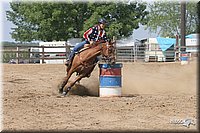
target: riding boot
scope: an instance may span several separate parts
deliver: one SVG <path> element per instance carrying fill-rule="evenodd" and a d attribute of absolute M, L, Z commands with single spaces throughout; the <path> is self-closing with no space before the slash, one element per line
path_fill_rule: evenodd
<path fill-rule="evenodd" d="M 65 65 L 68 66 L 70 66 L 68 65 L 72 62 L 69 60 L 70 59 L 66 60 Z"/>

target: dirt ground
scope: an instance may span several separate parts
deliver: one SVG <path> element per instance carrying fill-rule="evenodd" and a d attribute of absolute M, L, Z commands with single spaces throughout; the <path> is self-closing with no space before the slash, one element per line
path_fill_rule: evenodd
<path fill-rule="evenodd" d="M 90 78 L 82 79 L 80 83 L 73 87 L 69 95 L 63 98 L 58 98 L 57 86 L 61 80 L 65 75 L 65 66 L 62 64 L 58 65 L 52 64 L 2 64 L 3 72 L 2 84 L 3 88 L 3 130 L 16 131 L 81 131 L 153 131 L 190 130 L 197 130 L 198 125 L 197 121 L 198 115 L 197 97 L 198 71 L 197 61 L 192 61 L 187 65 L 181 65 L 180 62 L 158 63 L 123 63 L 122 74 L 122 97 L 113 97 L 107 98 L 98 96 L 98 92 L 99 84 L 98 80 L 99 68 L 96 67 Z M 185 120 L 186 119 L 190 119 L 195 123 L 187 127 L 177 122 Z"/>

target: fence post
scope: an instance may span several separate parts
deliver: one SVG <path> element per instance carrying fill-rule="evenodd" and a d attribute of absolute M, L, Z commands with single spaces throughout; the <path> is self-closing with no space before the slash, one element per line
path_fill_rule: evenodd
<path fill-rule="evenodd" d="M 44 46 L 42 46 L 42 65 L 44 62 Z"/>
<path fill-rule="evenodd" d="M 29 47 L 28 52 L 28 60 L 29 62 L 27 63 L 30 63 L 30 59 L 31 53 L 30 55 L 31 49 Z"/>
<path fill-rule="evenodd" d="M 156 58 L 157 60 L 157 53 L 158 47 L 157 46 L 159 45 L 154 44 L 155 48 L 155 62 L 157 62 Z"/>
<path fill-rule="evenodd" d="M 68 51 L 68 47 L 67 49 L 68 45 L 68 40 L 67 43 L 65 45 L 65 52 L 66 60 L 68 57 L 68 53 L 67 55 Z"/>
<path fill-rule="evenodd" d="M 134 62 L 136 62 L 137 58 L 136 60 L 137 56 L 136 54 L 137 50 L 136 52 L 137 48 L 137 46 L 138 45 L 134 44 Z"/>
<path fill-rule="evenodd" d="M 116 40 L 115 36 L 113 36 L 114 46 L 114 51 L 115 49 L 114 54 L 114 62 L 116 62 L 117 58 L 117 53 Z"/>
<path fill-rule="evenodd" d="M 70 46 L 69 39 L 66 44 L 66 58 L 67 60 L 71 51 L 70 48 Z"/>
<path fill-rule="evenodd" d="M 19 64 L 19 47 L 17 45 L 17 51 L 16 56 L 17 60 L 17 64 Z"/>

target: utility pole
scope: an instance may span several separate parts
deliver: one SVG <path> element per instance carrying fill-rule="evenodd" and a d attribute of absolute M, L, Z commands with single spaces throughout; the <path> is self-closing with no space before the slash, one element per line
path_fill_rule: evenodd
<path fill-rule="evenodd" d="M 199 22 L 197 25 L 198 26 L 197 31 L 198 34 L 200 34 L 200 0 L 197 4 L 197 11 Z"/>
<path fill-rule="evenodd" d="M 183 52 L 187 51 L 186 50 L 185 45 L 186 47 L 185 42 L 186 29 L 185 31 L 186 27 L 186 22 L 185 18 L 186 10 L 186 2 L 184 0 L 182 1 L 181 2 L 181 27 L 180 25 L 181 29 L 181 47 L 180 51 Z"/>

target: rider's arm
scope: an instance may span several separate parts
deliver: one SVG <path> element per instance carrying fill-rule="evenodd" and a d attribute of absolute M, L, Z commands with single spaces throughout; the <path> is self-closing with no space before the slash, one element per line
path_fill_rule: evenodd
<path fill-rule="evenodd" d="M 84 31 L 83 38 L 84 38 L 89 41 L 90 41 L 90 39 L 89 35 L 92 33 L 93 29 L 94 28 L 92 28 L 88 29 L 85 33 Z"/>
<path fill-rule="evenodd" d="M 106 33 L 104 33 L 103 38 L 104 41 L 107 42 L 108 42 L 108 39 Z"/>
<path fill-rule="evenodd" d="M 96 39 L 96 38 L 98 35 L 97 36 L 98 30 L 97 26 L 93 26 L 95 27 L 92 27 L 92 31 L 89 36 L 89 41 L 91 46 L 95 43 Z"/>

